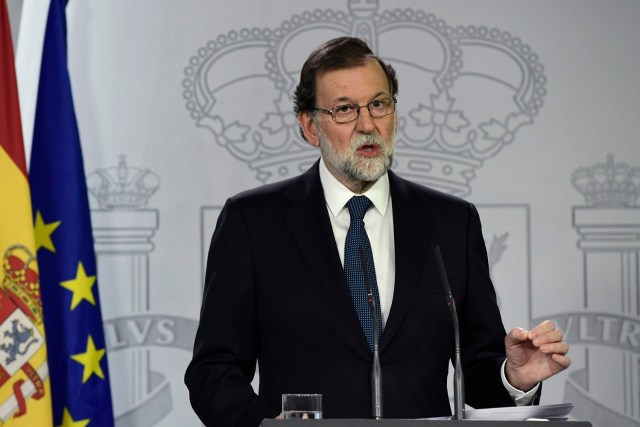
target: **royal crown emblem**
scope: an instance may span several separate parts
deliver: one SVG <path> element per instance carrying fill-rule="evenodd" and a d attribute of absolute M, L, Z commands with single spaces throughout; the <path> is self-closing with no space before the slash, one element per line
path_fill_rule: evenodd
<path fill-rule="evenodd" d="M 379 10 L 379 0 L 347 0 L 348 11 L 322 10 L 308 11 L 292 17 L 274 29 L 246 28 L 219 35 L 204 45 L 191 57 L 182 82 L 186 106 L 197 126 L 209 129 L 216 143 L 224 147 L 235 157 L 247 163 L 261 182 L 268 183 L 299 174 L 318 158 L 319 153 L 300 138 L 293 106 L 292 93 L 298 81 L 300 69 L 309 52 L 319 44 L 333 37 L 349 35 L 364 39 L 376 53 L 396 68 L 400 84 L 397 108 L 399 120 L 393 169 L 401 175 L 446 192 L 464 196 L 471 192 L 470 183 L 479 167 L 513 141 L 520 127 L 533 123 L 544 101 L 546 79 L 537 55 L 520 39 L 506 32 L 481 26 L 450 26 L 432 14 L 416 9 Z M 256 66 L 256 58 L 261 58 L 262 65 Z"/>
<path fill-rule="evenodd" d="M 635 206 L 640 192 L 640 167 L 632 167 L 624 163 L 614 162 L 613 154 L 608 154 L 606 163 L 599 163 L 589 167 L 582 167 L 576 170 L 572 177 L 572 182 L 575 188 L 584 196 L 587 206 L 594 207 L 630 207 Z"/>
<path fill-rule="evenodd" d="M 4 279 L 0 288 L 10 295 L 14 303 L 24 311 L 37 324 L 41 324 L 43 320 L 41 296 L 39 286 L 39 280 L 37 271 L 33 268 L 36 264 L 36 259 L 27 248 L 21 245 L 13 245 L 7 249 L 4 255 L 3 260 Z"/>
<path fill-rule="evenodd" d="M 89 191 L 97 200 L 101 209 L 111 210 L 116 209 L 141 209 L 146 207 L 149 199 L 157 190 L 159 186 L 159 179 L 156 174 L 147 169 L 127 166 L 125 156 L 121 154 L 118 166 L 98 169 L 87 177 L 87 186 Z"/>

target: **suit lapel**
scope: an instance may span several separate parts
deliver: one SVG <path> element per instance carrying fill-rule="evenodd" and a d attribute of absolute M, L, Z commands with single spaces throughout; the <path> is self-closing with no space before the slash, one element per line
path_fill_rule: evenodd
<path fill-rule="evenodd" d="M 353 334 L 361 343 L 364 348 L 369 349 L 365 337 L 353 308 L 342 266 L 329 219 L 323 191 L 319 177 L 318 162 L 292 184 L 284 195 L 294 203 L 292 207 L 284 213 L 284 218 L 287 225 L 310 269 L 317 280 L 324 289 L 329 299 L 340 316 Z"/>
<path fill-rule="evenodd" d="M 397 177 L 393 172 L 389 172 L 390 186 L 393 210 L 395 258 L 396 277 L 392 305 L 383 335 L 382 344 L 382 349 L 388 346 L 401 326 L 404 317 L 417 291 L 419 282 L 423 274 L 432 222 L 432 218 L 428 215 L 426 200 L 423 196 L 409 188 L 406 182 Z"/>

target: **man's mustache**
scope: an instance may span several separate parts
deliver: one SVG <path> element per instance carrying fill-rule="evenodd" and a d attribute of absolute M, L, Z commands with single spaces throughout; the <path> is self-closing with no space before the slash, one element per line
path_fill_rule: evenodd
<path fill-rule="evenodd" d="M 381 136 L 377 135 L 360 135 L 351 141 L 350 145 L 350 149 L 353 153 L 359 148 L 366 145 L 374 146 L 383 150 L 386 144 L 386 142 Z"/>

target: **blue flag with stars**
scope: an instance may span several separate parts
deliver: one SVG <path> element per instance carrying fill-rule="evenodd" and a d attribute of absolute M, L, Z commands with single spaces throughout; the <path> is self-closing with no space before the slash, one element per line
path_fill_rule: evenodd
<path fill-rule="evenodd" d="M 45 35 L 37 102 L 30 165 L 30 181 L 45 330 L 47 340 L 54 422 L 55 426 L 79 426 L 102 427 L 114 425 L 105 343 L 99 297 L 90 213 L 79 134 L 74 109 L 67 63 L 66 0 L 51 0 Z"/>

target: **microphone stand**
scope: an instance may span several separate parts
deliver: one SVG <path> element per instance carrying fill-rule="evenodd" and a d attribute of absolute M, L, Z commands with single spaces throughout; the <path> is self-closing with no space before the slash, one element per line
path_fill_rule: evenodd
<path fill-rule="evenodd" d="M 360 245 L 359 253 L 366 286 L 367 286 L 367 298 L 373 324 L 373 362 L 371 374 L 372 398 L 373 417 L 376 419 L 382 419 L 383 415 L 382 382 L 381 370 L 379 354 L 378 326 L 376 304 L 372 293 L 372 289 L 367 267 L 364 249 Z"/>
<path fill-rule="evenodd" d="M 454 404 L 455 408 L 453 420 L 465 420 L 464 407 L 465 407 L 464 382 L 462 368 L 459 324 L 456 307 L 446 273 L 439 246 L 436 245 L 434 251 L 439 269 L 443 286 L 444 286 L 448 304 L 453 321 L 455 341 L 455 362 L 454 385 Z"/>

